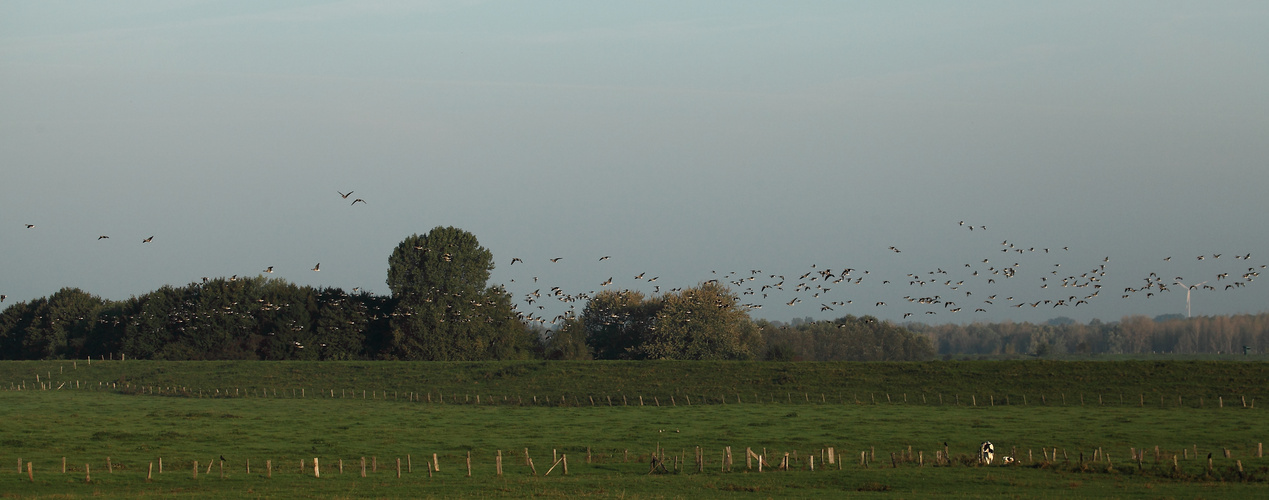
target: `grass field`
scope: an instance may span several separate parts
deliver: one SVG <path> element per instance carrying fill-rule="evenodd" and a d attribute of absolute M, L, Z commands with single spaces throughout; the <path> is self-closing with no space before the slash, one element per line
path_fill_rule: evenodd
<path fill-rule="evenodd" d="M 1010 496 L 1028 497 L 1235 498 L 1269 497 L 1269 460 L 1255 456 L 1269 426 L 1260 408 L 1243 408 L 1241 393 L 1251 402 L 1265 389 L 1241 384 L 1264 374 L 1260 363 L 1037 363 L 809 364 L 617 363 L 596 365 L 540 363 L 187 363 L 50 361 L 0 363 L 0 423 L 0 497 L 376 497 L 817 498 L 852 495 L 892 498 Z M 994 441 L 998 455 L 1017 453 L 1018 465 L 976 467 L 969 460 L 982 440 Z M 776 463 L 787 453 L 797 457 L 791 471 L 745 470 L 746 447 Z M 1124 379 L 1104 391 L 1053 378 L 1077 376 L 1092 380 Z M 650 455 L 664 449 L 672 473 L 648 476 Z M 559 467 L 545 476 L 555 453 L 568 455 L 568 476 Z M 825 468 L 819 457 L 832 446 L 843 463 Z M 730 445 L 735 462 L 731 472 L 720 471 L 723 449 Z M 908 452 L 926 461 L 891 463 L 891 454 Z M 945 441 L 954 465 L 934 466 Z M 150 464 L 162 458 L 164 471 L 146 482 Z M 34 482 L 18 470 L 18 460 L 33 463 Z M 1129 458 L 1131 448 L 1149 450 L 1140 466 Z M 494 475 L 494 456 L 503 451 L 504 475 Z M 360 457 L 379 467 L 360 478 Z M 435 452 L 440 468 L 429 476 L 425 463 Z M 702 448 L 706 463 L 696 472 L 695 447 Z M 860 466 L 860 452 L 876 453 L 868 468 Z M 718 396 L 725 389 L 740 393 L 741 403 Z M 312 458 L 321 459 L 322 478 L 313 477 Z M 527 447 L 538 475 L 523 463 Z M 473 460 L 472 478 L 465 475 L 468 452 Z M 1111 459 L 1090 460 L 1098 447 Z M 815 455 L 818 469 L 810 472 L 808 455 Z M 1207 473 L 1207 453 L 1213 453 L 1213 472 Z M 92 482 L 84 482 L 85 464 L 90 465 Z M 1172 468 L 1172 454 L 1180 455 L 1178 472 Z M 1091 395 L 1110 392 L 1101 405 Z M 626 395 L 626 405 L 606 400 Z M 396 478 L 396 458 L 406 470 Z"/>

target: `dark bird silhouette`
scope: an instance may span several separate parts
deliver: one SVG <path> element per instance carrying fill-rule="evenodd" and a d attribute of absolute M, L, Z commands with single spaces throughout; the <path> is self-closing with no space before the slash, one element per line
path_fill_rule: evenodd
<path fill-rule="evenodd" d="M 365 204 L 366 204 L 366 201 L 363 199 L 357 198 L 359 199 L 355 199 L 350 205 L 354 205 L 359 202 Z"/>
<path fill-rule="evenodd" d="M 517 257 L 513 257 L 513 258 L 510 265 L 513 265 L 518 262 L 523 262 L 523 260 Z"/>
<path fill-rule="evenodd" d="M 101 235 L 97 238 L 98 240 L 105 239 L 109 239 L 109 236 L 105 235 Z"/>
<path fill-rule="evenodd" d="M 349 191 L 348 193 L 344 193 L 337 190 L 337 194 L 338 192 L 341 196 L 341 197 L 345 199 L 353 193 L 353 191 Z"/>
<path fill-rule="evenodd" d="M 152 242 L 152 241 L 154 238 L 154 236 L 150 236 L 150 237 L 144 239 L 143 242 L 143 243 L 147 243 Z"/>
<path fill-rule="evenodd" d="M 318 263 L 310 270 L 314 271 L 320 271 L 320 263 Z"/>
<path fill-rule="evenodd" d="M 560 257 L 556 257 L 558 258 L 554 258 L 548 259 L 551 261 L 549 262 L 556 263 L 563 259 Z"/>
<path fill-rule="evenodd" d="M 31 228 L 35 228 L 35 225 L 33 224 L 25 224 L 25 227 L 29 229 Z"/>
<path fill-rule="evenodd" d="M 600 258 L 599 261 L 603 261 L 611 258 L 611 256 L 604 256 Z"/>
<path fill-rule="evenodd" d="M 273 270 L 274 266 L 269 266 L 262 272 L 269 273 L 273 273 Z"/>

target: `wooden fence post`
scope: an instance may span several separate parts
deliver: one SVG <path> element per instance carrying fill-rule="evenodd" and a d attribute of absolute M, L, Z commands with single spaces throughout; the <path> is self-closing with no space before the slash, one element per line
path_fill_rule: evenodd
<path fill-rule="evenodd" d="M 266 462 L 266 477 L 271 478 L 272 468 L 271 463 L 271 459 L 267 459 Z"/>
<path fill-rule="evenodd" d="M 85 480 L 86 484 L 91 482 L 90 468 L 90 464 L 85 464 Z"/>
<path fill-rule="evenodd" d="M 360 460 L 360 476 L 364 478 L 365 476 L 366 478 L 366 461 L 365 457 L 361 457 Z"/>
<path fill-rule="evenodd" d="M 501 476 L 503 471 L 502 470 L 502 450 L 497 450 L 495 465 L 496 473 L 497 476 Z"/>

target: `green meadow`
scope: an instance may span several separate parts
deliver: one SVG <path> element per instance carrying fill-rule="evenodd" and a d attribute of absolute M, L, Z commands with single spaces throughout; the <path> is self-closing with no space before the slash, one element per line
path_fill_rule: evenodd
<path fill-rule="evenodd" d="M 1257 455 L 1269 429 L 1257 400 L 1263 398 L 1265 363 L 1177 362 L 690 363 L 368 363 L 79 361 L 0 362 L 0 497 L 33 498 L 128 497 L 266 498 L 521 497 L 673 498 L 976 497 L 1248 498 L 1269 496 L 1269 461 Z M 998 463 L 982 467 L 972 459 L 984 439 L 995 443 Z M 746 467 L 746 447 L 767 458 L 762 473 Z M 665 472 L 649 474 L 651 457 L 661 449 Z M 724 469 L 725 448 L 732 450 L 732 466 Z M 498 453 L 503 455 L 503 475 L 494 470 Z M 789 470 L 773 470 L 789 454 Z M 1017 463 L 1001 465 L 1002 455 L 1013 455 Z M 824 464 L 830 446 L 839 459 Z M 319 460 L 321 477 L 314 477 L 313 459 Z M 937 459 L 945 444 L 951 460 Z"/>

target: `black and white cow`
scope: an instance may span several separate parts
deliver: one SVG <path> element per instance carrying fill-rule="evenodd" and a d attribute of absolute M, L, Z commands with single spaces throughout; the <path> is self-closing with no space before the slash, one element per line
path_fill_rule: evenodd
<path fill-rule="evenodd" d="M 990 465 L 994 459 L 994 445 L 989 441 L 984 441 L 980 447 L 980 451 L 979 462 L 985 464 Z"/>

